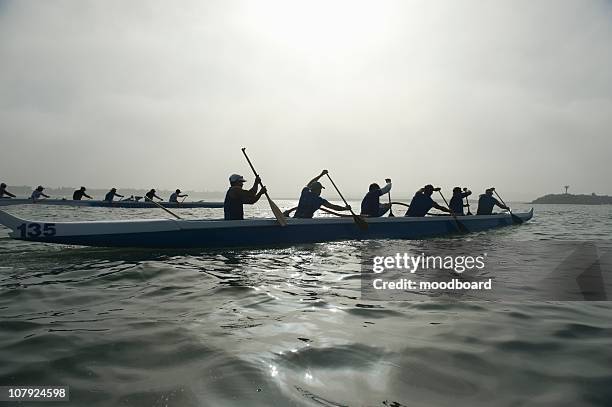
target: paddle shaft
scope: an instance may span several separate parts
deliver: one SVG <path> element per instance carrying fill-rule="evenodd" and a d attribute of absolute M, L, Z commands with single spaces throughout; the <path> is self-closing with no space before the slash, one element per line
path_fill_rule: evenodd
<path fill-rule="evenodd" d="M 469 200 L 469 197 L 467 196 L 465 197 L 468 213 L 468 215 L 471 215 Z"/>
<path fill-rule="evenodd" d="M 495 189 L 493 191 L 502 204 L 508 208 L 508 212 L 509 212 L 513 220 L 516 224 L 520 224 L 523 223 L 523 220 L 519 217 L 513 214 L 510 208 L 503 200 L 499 195 Z"/>
<path fill-rule="evenodd" d="M 148 201 L 153 203 L 155 205 L 178 219 L 182 219 L 181 217 L 171 211 L 160 204 L 151 199 L 152 200 L 148 200 Z M 147 201 L 147 199 L 145 199 L 145 203 Z"/>
<path fill-rule="evenodd" d="M 259 180 L 259 184 L 262 188 L 263 187 L 263 183 L 262 183 L 261 179 L 258 174 L 251 162 L 247 154 L 246 153 L 246 148 L 242 148 L 242 151 L 250 167 L 256 178 L 257 179 Z M 271 201 L 270 197 L 268 196 L 267 189 L 265 193 L 264 193 L 269 201 Z"/>
<path fill-rule="evenodd" d="M 493 191 L 497 197 L 501 202 L 505 207 L 509 208 L 504 201 L 499 195 L 496 190 L 493 190 Z M 509 211 L 510 213 L 511 211 L 512 210 L 508 209 Z"/>
<path fill-rule="evenodd" d="M 359 228 L 363 230 L 367 230 L 368 228 L 368 223 L 362 218 L 355 214 L 351 207 L 349 210 L 355 222 Z M 347 207 L 350 207 L 348 203 L 330 176 L 328 172 L 326 175 Z"/>
<path fill-rule="evenodd" d="M 471 212 L 470 209 L 469 199 L 466 195 L 466 204 L 468 211 L 469 214 Z"/>
<path fill-rule="evenodd" d="M 392 210 L 392 204 L 390 191 L 388 192 L 389 208 L 389 217 L 395 217 Z"/>
<path fill-rule="evenodd" d="M 272 211 L 278 222 L 282 226 L 286 226 L 287 222 L 284 216 L 276 204 L 272 200 L 269 196 L 266 189 L 264 193 L 267 199 Z M 246 148 L 242 148 L 241 150 L 254 174 L 260 185 L 263 189 L 264 186 L 257 172 L 251 162 L 246 152 Z"/>
<path fill-rule="evenodd" d="M 328 173 L 326 175 L 336 190 L 343 202 L 344 202 L 345 206 L 349 206 L 348 202 L 346 200 Z M 354 217 L 356 217 L 357 216 L 352 209 L 349 210 Z"/>
<path fill-rule="evenodd" d="M 454 212 L 450 207 L 447 200 L 446 199 L 442 193 L 440 189 L 438 192 L 444 201 L 446 205 L 449 209 L 450 213 L 457 225 L 459 231 L 463 232 L 466 230 L 465 226 L 460 223 L 456 216 Z"/>

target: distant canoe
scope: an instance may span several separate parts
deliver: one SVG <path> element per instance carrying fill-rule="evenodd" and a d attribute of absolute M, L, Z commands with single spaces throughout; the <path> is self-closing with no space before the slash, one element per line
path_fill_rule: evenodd
<path fill-rule="evenodd" d="M 257 219 L 237 221 L 211 220 L 179 220 L 171 219 L 64 222 L 35 221 L 23 220 L 0 210 L 0 223 L 11 229 L 9 236 L 15 239 L 49 243 L 89 246 L 112 247 L 177 248 L 204 248 L 278 246 L 344 240 L 387 239 L 420 239 L 450 235 L 458 233 L 457 223 L 449 216 L 424 217 L 420 218 L 401 217 L 367 218 L 368 226 L 367 231 L 357 227 L 352 218 L 336 218 L 322 217 L 311 219 L 287 219 L 287 226 L 282 227 L 273 219 Z M 460 221 L 470 233 L 512 225 L 513 221 L 508 213 L 483 216 L 460 216 Z M 533 209 L 527 213 L 514 213 L 526 222 L 533 217 Z"/>
<path fill-rule="evenodd" d="M 89 207 L 116 208 L 135 208 L 139 209 L 146 208 L 155 208 L 158 206 L 150 202 L 142 201 L 126 201 L 128 200 L 110 202 L 98 200 L 79 200 L 57 199 L 40 199 L 35 201 L 31 199 L 0 199 L 0 206 L 19 205 L 27 204 L 46 205 L 76 206 Z M 190 208 L 223 208 L 223 202 L 206 201 L 173 203 L 167 202 L 161 202 L 155 201 L 166 207 L 171 209 Z"/>

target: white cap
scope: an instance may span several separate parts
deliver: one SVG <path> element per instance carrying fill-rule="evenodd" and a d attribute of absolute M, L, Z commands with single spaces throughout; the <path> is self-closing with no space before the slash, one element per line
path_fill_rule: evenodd
<path fill-rule="evenodd" d="M 230 183 L 242 182 L 246 182 L 246 181 L 241 175 L 237 174 L 232 174 L 229 178 Z"/>

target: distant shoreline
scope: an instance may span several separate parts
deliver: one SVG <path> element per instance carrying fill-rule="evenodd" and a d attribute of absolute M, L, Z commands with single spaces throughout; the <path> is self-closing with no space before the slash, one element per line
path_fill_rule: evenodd
<path fill-rule="evenodd" d="M 590 195 L 582 194 L 577 195 L 571 194 L 549 194 L 536 199 L 531 202 L 533 204 L 572 204 L 595 205 L 605 205 L 612 204 L 612 196 L 591 194 Z"/>

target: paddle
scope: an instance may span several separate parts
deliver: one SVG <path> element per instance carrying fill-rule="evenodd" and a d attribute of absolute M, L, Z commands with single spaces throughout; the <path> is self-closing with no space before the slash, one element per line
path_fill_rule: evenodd
<path fill-rule="evenodd" d="M 266 189 L 265 195 L 268 201 L 270 207 L 276 219 L 280 226 L 286 226 L 287 222 L 282 212 L 279 208 L 271 199 L 268 194 Z M 256 178 L 259 179 L 259 183 L 262 188 L 264 187 L 262 182 L 260 178 L 246 153 L 246 147 L 241 149 L 245 157 Z"/>
<path fill-rule="evenodd" d="M 392 211 L 392 204 L 390 191 L 388 192 L 389 208 L 389 217 L 395 217 L 395 216 Z M 390 182 L 390 179 L 387 180 Z"/>
<path fill-rule="evenodd" d="M 506 205 L 502 198 L 499 195 L 494 188 L 493 191 L 502 204 L 507 207 L 512 219 L 515 224 L 521 224 L 524 222 L 523 219 L 518 216 L 514 215 L 508 205 Z"/>
<path fill-rule="evenodd" d="M 442 193 L 441 190 L 438 190 L 439 193 L 446 205 L 449 209 L 450 213 L 454 220 L 457 226 L 458 230 L 462 233 L 468 233 L 469 231 L 457 218 L 457 217 L 450 207 L 447 200 L 446 199 Z"/>
<path fill-rule="evenodd" d="M 290 209 L 285 210 L 283 213 L 284 216 L 286 217 L 290 217 L 290 214 L 296 210 L 297 210 L 297 206 Z"/>
<path fill-rule="evenodd" d="M 368 225 L 366 221 L 361 217 L 355 214 L 351 207 L 350 212 L 355 222 L 360 229 L 364 231 L 368 229 Z M 329 174 L 330 173 L 326 173 L 327 176 L 346 206 L 350 206 L 349 205 L 332 179 L 331 178 Z"/>
<path fill-rule="evenodd" d="M 467 195 L 466 198 L 465 196 L 468 211 L 467 214 L 469 216 L 473 215 L 470 210 L 470 208 L 469 199 Z M 467 192 L 467 188 L 464 187 L 463 190 L 465 192 Z"/>
<path fill-rule="evenodd" d="M 152 203 L 161 209 L 162 209 L 165 211 L 178 219 L 182 219 L 182 218 L 171 211 L 152 199 L 145 198 L 145 202 L 147 202 L 147 201 Z"/>

